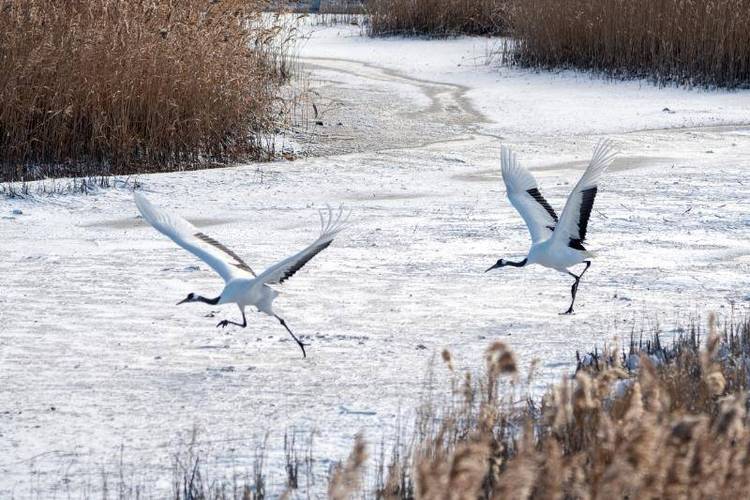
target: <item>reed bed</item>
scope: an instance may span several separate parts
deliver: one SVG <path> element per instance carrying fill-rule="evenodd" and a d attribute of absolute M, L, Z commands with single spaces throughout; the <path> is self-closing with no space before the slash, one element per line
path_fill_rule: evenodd
<path fill-rule="evenodd" d="M 319 13 L 322 14 L 333 14 L 356 15 L 360 15 L 365 13 L 365 0 L 330 0 L 321 2 Z"/>
<path fill-rule="evenodd" d="M 750 0 L 664 0 L 656 2 L 648 0 L 514 0 L 508 12 L 512 35 L 517 42 L 507 55 L 520 65 L 545 68 L 580 68 L 605 72 L 617 77 L 646 77 L 661 83 L 675 82 L 679 84 L 727 87 L 750 87 Z"/>
<path fill-rule="evenodd" d="M 485 375 L 476 382 L 467 374 L 457 377 L 451 404 L 426 404 L 416 424 L 418 439 L 404 452 L 396 454 L 383 488 L 376 495 L 382 498 L 462 499 L 477 498 L 722 498 L 750 488 L 750 425 L 747 392 L 750 369 L 750 317 L 725 324 L 722 334 L 712 315 L 704 344 L 698 327 L 683 333 L 671 347 L 663 348 L 657 335 L 647 343 L 631 341 L 630 352 L 593 353 L 581 358 L 576 377 L 561 382 L 540 401 L 529 400 L 521 409 L 513 389 L 521 384 L 513 355 L 504 344 L 497 342 L 487 349 Z M 452 370 L 451 354 L 443 353 L 447 366 Z"/>
<path fill-rule="evenodd" d="M 507 35 L 513 38 L 502 46 L 503 60 L 521 65 L 547 69 L 568 68 L 600 71 L 619 78 L 644 77 L 661 84 L 674 83 L 691 86 L 750 88 L 750 0 L 708 0 L 702 1 L 666 0 L 657 2 L 641 0 L 367 0 L 368 34 L 372 36 L 404 35 L 429 36 L 478 35 Z"/>
<path fill-rule="evenodd" d="M 255 0 L 183 0 L 137 0 L 126 2 L 115 0 L 4 0 L 0 5 L 0 181 L 20 181 L 48 177 L 115 174 L 162 170 L 268 156 L 271 135 L 280 122 L 278 92 L 286 76 L 280 64 L 279 37 L 285 36 L 280 27 L 264 20 L 259 12 L 265 3 Z"/>
<path fill-rule="evenodd" d="M 365 13 L 365 5 L 367 0 L 287 0 L 289 1 L 281 0 L 272 3 L 276 10 L 300 13 L 329 14 L 360 15 Z"/>
<path fill-rule="evenodd" d="M 366 9 L 369 16 L 368 32 L 369 36 L 410 35 L 446 37 L 465 34 L 470 35 L 496 35 L 505 33 L 505 10 L 508 0 L 367 0 Z"/>

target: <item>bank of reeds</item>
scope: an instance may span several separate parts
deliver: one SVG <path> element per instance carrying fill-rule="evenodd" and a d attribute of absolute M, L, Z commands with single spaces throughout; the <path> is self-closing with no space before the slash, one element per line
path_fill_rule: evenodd
<path fill-rule="evenodd" d="M 436 36 L 469 35 L 509 35 L 513 39 L 504 46 L 504 58 L 520 65 L 547 69 L 568 68 L 599 71 L 620 78 L 644 77 L 660 83 L 676 83 L 691 86 L 750 87 L 750 0 L 709 0 L 701 1 L 667 0 L 656 2 L 646 0 L 368 0 L 366 7 L 369 17 L 368 34 L 375 36 L 400 35 Z"/>
<path fill-rule="evenodd" d="M 322 14 L 336 14 L 357 15 L 365 14 L 365 6 L 366 2 L 363 0 L 329 0 L 321 3 L 319 13 Z"/>
<path fill-rule="evenodd" d="M 498 35 L 504 33 L 506 27 L 504 11 L 509 0 L 367 0 L 366 9 L 369 16 L 368 34 L 372 36 L 405 35 L 432 36 L 442 37 L 460 35 Z"/>
<path fill-rule="evenodd" d="M 722 498 L 750 488 L 750 422 L 747 415 L 747 390 L 750 373 L 750 318 L 728 323 L 721 334 L 712 316 L 704 346 L 697 327 L 683 333 L 671 347 L 663 348 L 657 338 L 646 344 L 631 343 L 630 353 L 608 352 L 584 357 L 575 378 L 563 381 L 539 402 L 530 401 L 523 409 L 512 403 L 510 388 L 519 383 L 516 362 L 506 346 L 497 342 L 487 350 L 485 376 L 474 383 L 467 374 L 456 404 L 437 406 L 430 404 L 418 420 L 417 429 L 425 429 L 414 446 L 393 463 L 380 496 L 384 498 L 464 499 L 475 498 Z M 451 367 L 450 353 L 444 353 L 444 360 Z"/>
<path fill-rule="evenodd" d="M 280 27 L 262 20 L 260 12 L 264 2 L 257 0 L 120 1 L 116 0 L 6 0 L 0 4 L 0 181 L 29 180 L 52 176 L 119 174 L 170 169 L 250 158 L 261 158 L 269 155 L 270 137 L 279 123 L 278 90 L 285 77 L 275 50 L 279 47 Z"/>
<path fill-rule="evenodd" d="M 649 0 L 514 0 L 509 11 L 511 34 L 517 43 L 511 52 L 512 59 L 523 65 L 544 68 L 571 68 L 601 71 L 617 77 L 646 77 L 661 83 L 672 82 L 691 85 L 731 87 L 750 87 L 750 0 L 664 0 L 656 2 Z"/>

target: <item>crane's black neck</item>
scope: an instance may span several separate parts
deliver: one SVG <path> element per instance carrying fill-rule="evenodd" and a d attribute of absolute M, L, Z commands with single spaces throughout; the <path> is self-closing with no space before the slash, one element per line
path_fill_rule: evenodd
<path fill-rule="evenodd" d="M 526 258 L 519 262 L 505 261 L 504 260 L 504 264 L 509 266 L 518 267 L 522 267 L 526 265 L 528 260 L 527 258 Z"/>
<path fill-rule="evenodd" d="M 198 295 L 196 295 L 194 300 L 206 303 L 211 305 L 215 305 L 218 304 L 219 300 L 220 300 L 221 296 L 217 296 L 217 297 L 212 299 L 208 298 Z"/>

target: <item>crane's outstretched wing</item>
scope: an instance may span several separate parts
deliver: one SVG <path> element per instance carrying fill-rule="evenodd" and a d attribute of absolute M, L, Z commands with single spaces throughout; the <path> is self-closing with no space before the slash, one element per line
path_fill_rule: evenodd
<path fill-rule="evenodd" d="M 501 153 L 502 176 L 505 183 L 508 197 L 512 204 L 518 211 L 528 227 L 533 244 L 550 238 L 559 218 L 554 210 L 545 199 L 539 190 L 537 182 L 531 173 L 520 165 L 515 154 L 507 146 L 502 146 Z"/>
<path fill-rule="evenodd" d="M 256 276 L 253 270 L 234 252 L 216 240 L 202 232 L 180 216 L 167 211 L 154 205 L 140 192 L 135 192 L 134 196 L 136 205 L 144 219 L 157 230 L 171 239 L 180 246 L 192 253 L 208 264 L 214 270 L 227 282 L 235 278 Z"/>
<path fill-rule="evenodd" d="M 562 238 L 565 244 L 573 248 L 584 250 L 582 244 L 585 239 L 589 219 L 598 187 L 597 186 L 601 176 L 612 162 L 616 154 L 609 140 L 601 140 L 594 149 L 593 156 L 585 172 L 569 196 L 562 213 L 558 224 L 555 229 L 554 238 Z"/>
<path fill-rule="evenodd" d="M 324 212 L 320 210 L 321 230 L 321 234 L 314 242 L 303 250 L 294 255 L 283 260 L 271 266 L 258 276 L 258 279 L 267 284 L 280 284 L 292 276 L 316 255 L 329 246 L 335 237 L 344 227 L 350 214 L 344 215 L 343 207 L 339 209 L 337 214 L 329 207 L 327 211 L 327 221 L 324 216 Z"/>

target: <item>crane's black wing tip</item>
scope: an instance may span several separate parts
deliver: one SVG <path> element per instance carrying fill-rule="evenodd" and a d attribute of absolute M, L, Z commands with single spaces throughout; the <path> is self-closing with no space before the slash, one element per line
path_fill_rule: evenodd
<path fill-rule="evenodd" d="M 552 207 L 542 195 L 538 188 L 531 188 L 526 191 L 533 199 L 543 207 L 552 218 L 556 222 L 558 222 L 558 217 L 555 211 Z"/>
<path fill-rule="evenodd" d="M 592 187 L 581 191 L 581 196 L 580 215 L 578 224 L 579 232 L 579 239 L 581 242 L 585 240 L 588 223 L 593 206 L 594 201 L 598 190 L 597 186 Z"/>
<path fill-rule="evenodd" d="M 327 248 L 333 241 L 333 239 L 331 239 L 315 247 L 303 258 L 296 262 L 293 266 L 286 270 L 284 274 L 278 281 L 279 285 L 285 281 L 294 275 L 298 271 L 303 267 L 314 257 L 323 250 Z"/>

